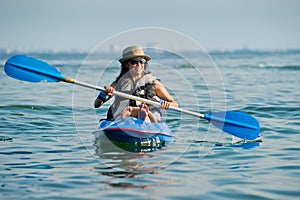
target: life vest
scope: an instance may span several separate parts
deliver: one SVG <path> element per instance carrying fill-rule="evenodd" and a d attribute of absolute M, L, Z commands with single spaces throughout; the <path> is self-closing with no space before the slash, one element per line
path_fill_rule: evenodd
<path fill-rule="evenodd" d="M 159 99 L 156 95 L 155 90 L 152 83 L 158 79 L 151 73 L 147 73 L 135 83 L 134 82 L 131 77 L 127 77 L 125 76 L 120 79 L 116 85 L 115 89 L 118 91 L 140 97 L 152 100 L 159 100 Z M 135 107 L 140 105 L 141 103 L 134 100 L 129 100 L 125 98 L 117 96 L 115 96 L 115 100 L 111 107 L 110 107 L 108 115 L 108 119 L 110 118 L 114 119 L 121 115 L 123 111 L 127 106 L 131 106 Z M 150 105 L 148 105 L 150 109 L 150 111 L 159 113 L 154 115 L 158 118 L 161 116 L 160 109 L 154 106 Z"/>
<path fill-rule="evenodd" d="M 141 87 L 136 88 L 132 94 L 132 95 L 143 98 L 151 100 L 154 100 L 154 98 L 156 95 L 155 90 L 152 83 L 147 83 L 143 86 L 139 86 Z M 139 106 L 142 103 L 135 100 L 130 99 L 129 101 L 129 105 L 135 107 Z M 152 105 L 147 105 L 150 107 L 152 107 Z"/>

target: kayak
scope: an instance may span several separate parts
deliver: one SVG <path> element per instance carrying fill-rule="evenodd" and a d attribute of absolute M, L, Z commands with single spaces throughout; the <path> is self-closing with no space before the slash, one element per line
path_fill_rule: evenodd
<path fill-rule="evenodd" d="M 143 120 L 132 117 L 127 118 L 120 118 L 112 121 L 106 120 L 101 120 L 99 124 L 98 128 L 96 132 L 96 139 L 101 139 L 101 134 L 103 134 L 114 144 L 124 149 L 133 151 L 148 150 L 150 151 L 158 149 L 175 140 L 175 136 L 174 135 L 169 128 L 166 123 L 162 122 L 157 123 L 145 122 Z"/>

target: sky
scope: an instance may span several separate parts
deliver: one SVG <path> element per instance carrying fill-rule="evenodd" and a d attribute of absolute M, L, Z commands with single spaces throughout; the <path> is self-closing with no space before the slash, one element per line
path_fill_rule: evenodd
<path fill-rule="evenodd" d="M 300 49 L 300 1 L 296 0 L 164 0 L 125 0 L 36 0 L 0 0 L 0 49 L 39 50 L 53 50 L 58 51 L 73 50 L 88 51 L 114 35 L 137 28 L 150 27 L 158 27 L 177 31 L 188 36 L 209 50 L 230 50 L 247 48 L 264 50 L 277 49 Z"/>

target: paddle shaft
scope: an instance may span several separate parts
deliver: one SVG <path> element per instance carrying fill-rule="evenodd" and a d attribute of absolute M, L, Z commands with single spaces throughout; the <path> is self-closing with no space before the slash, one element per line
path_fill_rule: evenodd
<path fill-rule="evenodd" d="M 10 76 L 19 80 L 30 82 L 38 82 L 42 81 L 51 82 L 55 82 L 62 81 L 82 86 L 87 88 L 105 91 L 105 88 L 78 81 L 68 77 L 64 77 L 56 68 L 52 66 L 47 63 L 34 58 L 23 55 L 16 55 L 8 59 L 4 67 L 6 74 Z M 210 122 L 215 126 L 220 129 L 228 133 L 241 138 L 248 139 L 253 139 L 257 138 L 259 134 L 260 128 L 258 121 L 253 117 L 247 114 L 239 112 L 232 111 L 218 112 L 214 112 L 206 114 L 202 114 L 192 111 L 186 110 L 176 107 L 171 106 L 170 108 L 174 110 L 208 120 Z M 158 102 L 131 95 L 117 91 L 113 94 L 125 98 L 140 101 L 149 104 L 157 106 L 161 106 L 161 102 Z"/>
<path fill-rule="evenodd" d="M 161 103 L 147 99 L 124 93 L 118 91 L 114 91 L 114 93 L 113 94 L 121 97 L 134 100 L 139 101 L 152 105 L 157 106 L 161 106 Z M 98 86 L 93 85 L 83 82 L 67 77 L 66 77 L 62 80 L 65 82 L 74 84 L 88 88 L 97 90 L 102 91 L 106 91 L 105 88 Z M 178 107 L 170 106 L 170 109 L 187 114 L 202 118 L 206 118 L 203 116 L 205 116 L 204 114 L 193 112 L 195 111 L 186 110 Z"/>

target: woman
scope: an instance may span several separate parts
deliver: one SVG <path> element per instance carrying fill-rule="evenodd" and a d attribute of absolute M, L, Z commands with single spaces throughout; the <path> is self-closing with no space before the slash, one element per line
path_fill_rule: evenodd
<path fill-rule="evenodd" d="M 114 82 L 109 86 L 105 86 L 106 91 L 99 94 L 94 103 L 95 108 L 101 107 L 100 106 L 112 97 L 115 90 L 129 94 L 156 101 L 162 101 L 160 108 L 155 107 L 153 106 L 116 96 L 114 102 L 108 112 L 107 119 L 115 119 L 119 117 L 125 118 L 130 116 L 138 118 L 148 122 L 155 122 L 160 121 L 161 114 L 159 109 L 168 109 L 172 106 L 177 107 L 179 106 L 156 77 L 148 71 L 148 62 L 151 58 L 150 56 L 146 55 L 140 46 L 131 46 L 124 49 L 122 57 L 119 61 L 121 64 L 121 72 Z"/>

